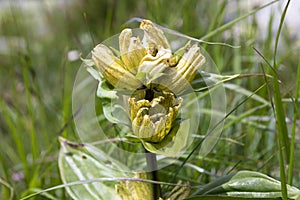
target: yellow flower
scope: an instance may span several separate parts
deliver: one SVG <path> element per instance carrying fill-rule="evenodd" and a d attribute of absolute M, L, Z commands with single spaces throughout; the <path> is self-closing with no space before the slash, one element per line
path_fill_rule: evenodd
<path fill-rule="evenodd" d="M 142 40 L 137 36 L 133 36 L 133 31 L 130 29 L 124 29 L 119 36 L 119 53 L 117 50 L 102 44 L 97 45 L 92 52 L 92 59 L 95 65 L 99 70 L 101 74 L 116 90 L 120 90 L 130 95 L 129 102 L 129 113 L 131 120 L 133 132 L 140 139 L 149 143 L 160 143 L 167 136 L 171 129 L 178 114 L 182 102 L 182 98 L 176 98 L 186 90 L 190 85 L 200 67 L 205 63 L 205 58 L 201 53 L 199 47 L 195 44 L 191 46 L 190 42 L 176 52 L 172 53 L 170 46 L 162 30 L 154 26 L 152 22 L 144 19 L 141 23 L 140 28 L 143 32 Z"/>
<path fill-rule="evenodd" d="M 115 50 L 102 44 L 97 45 L 92 52 L 92 59 L 102 75 L 107 81 L 117 89 L 122 90 L 134 91 L 144 87 L 150 89 L 157 88 L 161 90 L 166 90 L 172 92 L 177 95 L 181 93 L 186 89 L 198 70 L 205 62 L 205 58 L 200 52 L 200 48 L 196 45 L 191 45 L 189 44 L 178 51 L 181 52 L 172 54 L 170 46 L 162 30 L 154 26 L 152 22 L 148 20 L 142 20 L 140 27 L 144 32 L 144 36 L 142 41 L 137 37 L 132 36 L 132 29 L 124 29 L 119 36 L 119 51 L 120 56 L 115 55 Z"/>

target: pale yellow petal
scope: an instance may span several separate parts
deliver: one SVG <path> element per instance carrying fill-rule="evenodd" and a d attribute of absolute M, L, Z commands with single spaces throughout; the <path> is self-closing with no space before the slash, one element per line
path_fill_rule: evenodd
<path fill-rule="evenodd" d="M 197 45 L 193 45 L 188 51 L 189 52 L 185 53 L 181 59 L 178 64 L 175 68 L 183 77 L 184 78 L 190 82 L 193 80 L 197 72 L 205 62 L 205 57 L 200 53 L 200 49 Z"/>
<path fill-rule="evenodd" d="M 145 32 L 145 37 L 146 41 L 148 44 L 149 45 L 156 44 L 154 45 L 158 48 L 162 47 L 166 49 L 170 49 L 169 43 L 168 42 L 162 30 L 154 26 L 152 22 L 149 20 L 143 20 L 140 25 L 140 28 L 144 30 Z"/>
<path fill-rule="evenodd" d="M 132 37 L 132 30 L 130 29 L 124 29 L 121 33 L 119 37 L 119 43 L 121 58 L 125 65 L 127 69 L 133 73 L 136 73 L 139 64 L 142 59 L 147 53 L 147 51 L 142 44 L 139 38 L 135 37 Z"/>
<path fill-rule="evenodd" d="M 116 57 L 110 49 L 106 46 L 102 44 L 99 44 L 93 49 L 92 53 L 92 57 L 93 61 L 100 72 L 109 83 L 115 87 L 121 89 L 130 90 L 134 90 L 140 87 L 142 84 L 140 81 L 135 78 L 135 76 L 126 70 L 123 65 L 119 58 Z"/>
<path fill-rule="evenodd" d="M 141 62 L 139 66 L 138 73 L 143 73 L 147 75 L 145 77 L 144 75 L 144 80 L 142 80 L 145 86 L 146 84 L 146 86 L 151 82 L 155 82 L 155 79 L 159 78 L 164 72 L 168 67 L 169 69 L 169 63 L 168 65 L 167 61 L 172 55 L 170 50 L 162 49 L 160 49 L 155 57 L 149 54 L 144 57 Z"/>
<path fill-rule="evenodd" d="M 175 67 L 170 67 L 163 77 L 160 77 L 158 80 L 160 84 L 160 89 L 170 91 L 178 95 L 190 87 L 190 83 L 194 78 L 197 73 L 197 72 L 205 62 L 205 57 L 201 54 L 200 49 L 197 45 L 193 45 L 192 47 L 188 49 L 188 51 L 184 54 Z"/>
<path fill-rule="evenodd" d="M 146 141 L 149 141 L 154 134 L 155 136 L 155 127 L 153 123 L 152 123 L 150 118 L 149 115 L 145 115 L 143 118 L 142 125 L 141 123 L 140 129 L 138 135 L 138 137 Z"/>

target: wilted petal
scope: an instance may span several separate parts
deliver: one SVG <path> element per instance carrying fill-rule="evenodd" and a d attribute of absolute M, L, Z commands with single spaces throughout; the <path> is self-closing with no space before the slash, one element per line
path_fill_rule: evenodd
<path fill-rule="evenodd" d="M 129 72 L 125 69 L 123 64 L 113 53 L 108 47 L 102 44 L 99 44 L 93 49 L 92 54 L 92 59 L 96 66 L 104 77 L 110 84 L 119 89 L 134 90 L 142 85 L 140 81 L 136 79 L 134 75 Z"/>
<path fill-rule="evenodd" d="M 149 20 L 143 20 L 140 25 L 141 26 L 139 27 L 145 31 L 145 36 L 146 42 L 151 46 L 147 46 L 150 47 L 154 44 L 157 49 L 161 48 L 170 49 L 169 43 L 168 42 L 162 30 L 161 30 L 154 26 L 152 22 Z"/>
<path fill-rule="evenodd" d="M 136 37 L 132 37 L 132 33 L 131 29 L 124 29 L 121 33 L 119 37 L 119 44 L 120 48 L 121 58 L 127 69 L 133 73 L 136 73 L 138 67 L 140 62 L 145 55 L 147 54 L 147 50 L 145 49 L 141 43 L 140 39 Z"/>

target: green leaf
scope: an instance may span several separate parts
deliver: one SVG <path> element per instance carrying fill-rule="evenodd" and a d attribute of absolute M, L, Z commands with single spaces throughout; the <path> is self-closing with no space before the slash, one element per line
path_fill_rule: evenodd
<path fill-rule="evenodd" d="M 253 198 L 236 197 L 226 196 L 220 196 L 212 195 L 210 196 L 198 196 L 185 199 L 188 200 L 253 200 Z M 276 199 L 280 200 L 282 198 L 263 198 L 263 200 L 276 200 Z"/>
<path fill-rule="evenodd" d="M 117 96 L 117 91 L 113 90 L 113 88 L 104 78 L 99 71 L 94 68 L 94 63 L 92 59 L 85 59 L 81 58 L 87 70 L 93 78 L 94 78 L 99 82 L 97 90 L 97 95 L 101 100 L 104 115 L 106 119 L 113 123 L 118 123 L 129 124 L 129 119 L 127 116 L 126 112 L 123 107 L 116 103 L 119 98 L 118 94 Z"/>
<path fill-rule="evenodd" d="M 76 144 L 68 141 L 60 137 L 61 149 L 59 155 L 59 168 L 62 180 L 64 184 L 98 178 L 106 177 L 110 178 L 119 177 L 126 177 L 126 173 L 123 171 L 129 171 L 126 166 L 124 166 L 117 161 L 111 158 L 103 152 L 90 145 L 82 144 Z M 68 193 L 73 199 L 78 200 L 87 199 L 120 200 L 114 189 L 115 182 L 103 183 L 105 182 L 92 182 L 90 183 L 83 183 L 83 184 L 66 187 Z M 91 151 L 102 159 L 96 159 L 90 154 L 86 152 Z M 121 170 L 114 170 L 119 169 Z"/>
<path fill-rule="evenodd" d="M 103 78 L 102 77 L 99 81 L 97 92 L 97 95 L 101 100 L 103 111 L 105 118 L 111 122 L 112 123 L 119 123 L 126 124 L 126 125 L 130 124 L 130 120 L 124 108 L 120 103 L 122 103 L 123 102 L 118 102 L 119 98 L 118 94 L 117 96 L 117 91 L 113 90 L 107 81 Z"/>
<path fill-rule="evenodd" d="M 195 194 L 203 196 L 212 195 L 220 195 L 233 197 L 238 199 L 245 198 L 259 198 L 259 199 L 263 198 L 272 199 L 281 198 L 281 185 L 280 181 L 274 179 L 264 174 L 258 172 L 248 171 L 240 171 L 240 172 L 222 177 L 202 187 Z M 300 190 L 294 187 L 287 185 L 288 192 L 288 196 L 290 199 L 299 200 L 300 198 Z"/>
<path fill-rule="evenodd" d="M 240 171 L 235 175 L 226 183 L 222 185 L 223 189 L 225 190 L 227 195 L 232 196 L 240 197 L 257 198 L 274 198 L 281 197 L 281 185 L 280 181 L 274 179 L 264 174 L 258 172 L 248 171 Z M 287 185 L 288 198 L 293 199 L 300 199 L 300 190 L 294 187 Z"/>
<path fill-rule="evenodd" d="M 94 63 L 92 59 L 85 59 L 81 58 L 86 69 L 90 74 L 92 77 L 99 81 L 101 78 L 102 77 L 98 70 L 97 71 L 94 67 Z"/>
<path fill-rule="evenodd" d="M 170 132 L 161 143 L 151 143 L 142 141 L 144 145 L 145 148 L 149 151 L 153 153 L 159 154 L 170 157 L 178 156 L 184 149 L 186 146 L 188 139 L 189 135 L 190 124 L 190 120 L 185 120 L 180 122 L 176 122 Z"/>
<path fill-rule="evenodd" d="M 235 174 L 229 174 L 231 175 L 227 175 L 209 183 L 205 185 L 198 190 L 196 192 L 197 195 L 208 195 L 221 194 L 225 194 L 225 191 L 222 185 L 230 180 L 234 175 Z"/>

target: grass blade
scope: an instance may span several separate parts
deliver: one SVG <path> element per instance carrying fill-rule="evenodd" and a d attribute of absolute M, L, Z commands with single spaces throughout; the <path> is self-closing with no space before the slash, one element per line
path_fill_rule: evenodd
<path fill-rule="evenodd" d="M 298 63 L 298 68 L 296 81 L 296 85 L 294 103 L 294 111 L 292 127 L 291 139 L 290 156 L 290 160 L 288 172 L 288 184 L 291 185 L 292 185 L 293 181 L 293 173 L 294 163 L 295 145 L 295 141 L 296 125 L 297 117 L 299 116 L 298 105 L 299 98 L 300 82 L 300 59 Z"/>
<path fill-rule="evenodd" d="M 287 194 L 286 179 L 285 170 L 284 155 L 288 164 L 289 162 L 290 151 L 289 147 L 288 134 L 283 105 L 280 89 L 278 75 L 277 77 L 275 73 L 274 75 L 273 83 L 274 87 L 274 98 L 275 110 L 276 124 L 278 129 L 279 141 L 278 140 L 279 146 L 280 168 L 281 185 L 282 191 L 282 199 L 286 200 L 288 195 Z M 291 0 L 288 0 L 284 9 L 283 13 L 282 13 L 280 22 L 276 37 L 275 43 L 274 54 L 273 67 L 276 71 L 278 68 L 276 61 L 277 50 L 279 41 L 279 39 L 283 24 L 287 11 L 290 1 Z"/>

